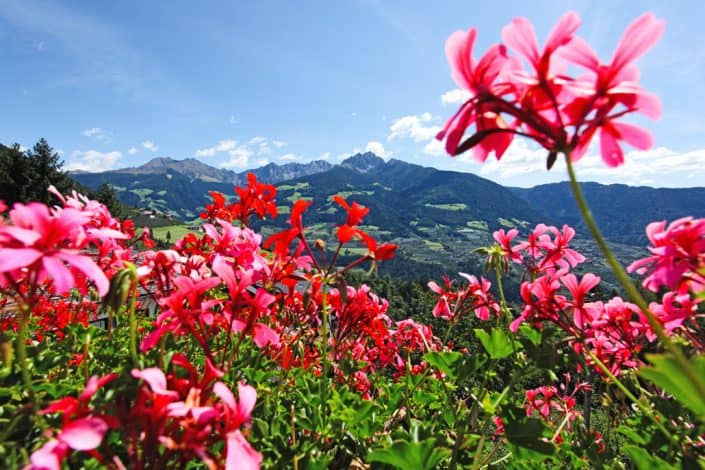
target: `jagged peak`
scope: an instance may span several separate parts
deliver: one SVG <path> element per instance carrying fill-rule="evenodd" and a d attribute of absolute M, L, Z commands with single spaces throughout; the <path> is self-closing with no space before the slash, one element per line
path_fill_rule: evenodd
<path fill-rule="evenodd" d="M 349 157 L 341 162 L 341 166 L 359 171 L 363 173 L 386 163 L 383 159 L 372 152 L 366 152 L 364 153 L 358 153 Z"/>

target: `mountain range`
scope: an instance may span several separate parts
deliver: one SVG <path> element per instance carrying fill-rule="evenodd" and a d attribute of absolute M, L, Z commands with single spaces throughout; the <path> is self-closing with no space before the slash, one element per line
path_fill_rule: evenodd
<path fill-rule="evenodd" d="M 337 165 L 316 161 L 305 164 L 269 165 L 251 171 L 261 180 L 278 186 L 279 213 L 286 214 L 291 203 L 298 198 L 312 199 L 314 203 L 304 217 L 313 237 L 329 237 L 331 227 L 342 219 L 341 211 L 331 200 L 331 195 L 338 194 L 371 208 L 364 228 L 381 240 L 399 243 L 399 256 L 386 268 L 407 277 L 457 270 L 477 270 L 482 261 L 471 251 L 490 242 L 492 230 L 517 227 L 524 233 L 540 222 L 559 225 L 566 223 L 578 229 L 580 248 L 599 265 L 597 250 L 588 237 L 567 183 L 542 185 L 531 188 L 508 188 L 473 174 L 440 170 L 393 159 L 386 161 L 371 153 L 361 153 L 350 157 Z M 74 172 L 71 177 L 93 189 L 105 182 L 110 184 L 125 204 L 156 209 L 184 220 L 194 219 L 209 200 L 207 191 L 216 190 L 233 197 L 233 185 L 243 183 L 247 172 L 237 173 L 208 166 L 195 159 L 179 160 L 159 157 L 139 167 L 99 173 Z M 666 189 L 585 183 L 583 187 L 593 212 L 605 235 L 614 245 L 621 259 L 628 261 L 642 255 L 646 242 L 644 228 L 650 221 L 670 220 L 687 215 L 705 216 L 705 188 Z M 263 225 L 264 232 L 286 224 L 285 215 Z M 342 254 L 353 258 L 359 249 L 350 248 Z"/>

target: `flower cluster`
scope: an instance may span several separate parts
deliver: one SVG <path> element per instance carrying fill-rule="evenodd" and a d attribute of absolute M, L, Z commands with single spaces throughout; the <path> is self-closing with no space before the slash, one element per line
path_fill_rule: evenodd
<path fill-rule="evenodd" d="M 436 138 L 444 141 L 449 154 L 456 155 L 471 149 L 476 159 L 484 162 L 492 151 L 499 160 L 517 135 L 527 136 L 549 151 L 547 165 L 550 169 L 560 152 L 569 154 L 573 162 L 584 156 L 595 134 L 599 133 L 602 159 L 609 166 L 620 166 L 624 160 L 621 140 L 641 150 L 652 147 L 651 135 L 643 129 L 619 120 L 625 115 L 637 112 L 651 118 L 658 118 L 661 113 L 659 98 L 638 86 L 639 72 L 634 62 L 657 42 L 664 30 L 664 22 L 647 13 L 636 20 L 627 28 L 609 62 L 604 64 L 586 42 L 575 33 L 582 22 L 576 13 L 566 13 L 558 22 L 540 50 L 532 24 L 524 18 L 517 18 L 502 29 L 502 43 L 493 45 L 477 60 L 472 55 L 478 31 L 473 28 L 466 32 L 459 31 L 452 34 L 446 42 L 446 51 L 453 78 L 459 87 L 468 92 L 469 98 L 446 124 Z M 570 65 L 584 69 L 584 73 L 576 77 L 568 74 Z M 474 125 L 474 131 L 468 139 L 461 142 L 466 130 Z M 519 55 L 509 55 L 510 49 Z"/>

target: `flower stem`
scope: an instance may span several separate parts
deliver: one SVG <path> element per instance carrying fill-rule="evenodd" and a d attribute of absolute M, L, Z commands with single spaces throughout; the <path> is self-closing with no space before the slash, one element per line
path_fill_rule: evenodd
<path fill-rule="evenodd" d="M 672 434 L 668 432 L 662 423 L 649 407 L 647 406 L 632 393 L 609 369 L 601 360 L 590 351 L 586 351 L 594 362 L 603 372 L 624 394 L 628 398 L 640 408 L 654 423 L 664 435 L 667 438 L 673 443 L 677 444 Z"/>
<path fill-rule="evenodd" d="M 500 298 L 501 309 L 505 315 L 507 319 L 507 326 L 509 326 L 513 320 L 513 318 L 507 304 L 502 281 L 502 274 L 500 265 L 496 262 L 495 267 L 497 286 L 498 291 Z"/>
<path fill-rule="evenodd" d="M 138 276 L 133 264 L 130 268 L 130 272 L 132 279 L 132 293 L 128 304 L 129 324 L 129 333 L 130 337 L 129 348 L 130 355 L 133 363 L 133 367 L 140 368 L 137 350 L 137 329 L 135 313 L 136 304 L 136 300 L 138 293 Z"/>
<path fill-rule="evenodd" d="M 577 180 L 571 161 L 570 152 L 565 152 L 566 164 L 573 193 L 584 220 L 609 265 L 620 283 L 631 299 L 645 315 L 651 327 L 661 342 L 671 353 L 682 371 L 701 396 L 705 396 L 705 383 L 689 362 L 680 348 L 669 338 L 660 322 L 649 309 L 646 302 L 608 246 L 594 219 Z"/>
<path fill-rule="evenodd" d="M 327 407 L 328 394 L 329 368 L 330 366 L 329 361 L 328 340 L 329 342 L 328 321 L 328 312 L 327 291 L 327 287 L 324 281 L 321 286 L 322 292 L 322 323 L 321 327 L 322 333 L 322 338 L 321 351 L 323 364 L 322 365 L 322 375 L 323 379 L 322 384 L 322 402 L 325 407 Z M 324 416 L 327 416 L 327 410 L 324 410 Z"/>
<path fill-rule="evenodd" d="M 28 392 L 31 404 L 35 413 L 39 411 L 27 362 L 27 352 L 26 348 L 27 332 L 27 326 L 29 319 L 29 313 L 26 306 L 23 306 L 19 318 L 18 330 L 16 339 L 17 359 L 20 365 L 21 375 L 24 385 Z"/>

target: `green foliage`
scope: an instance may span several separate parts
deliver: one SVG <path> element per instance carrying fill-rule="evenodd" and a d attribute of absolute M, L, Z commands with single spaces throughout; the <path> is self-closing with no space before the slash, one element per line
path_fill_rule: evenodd
<path fill-rule="evenodd" d="M 696 413 L 701 419 L 705 419 L 705 397 L 699 394 L 694 385 L 683 375 L 678 364 L 671 354 L 652 354 L 647 356 L 650 366 L 640 368 L 639 375 L 650 381 L 679 400 L 682 403 Z M 689 360 L 701 378 L 705 377 L 705 356 L 695 356 Z"/>

